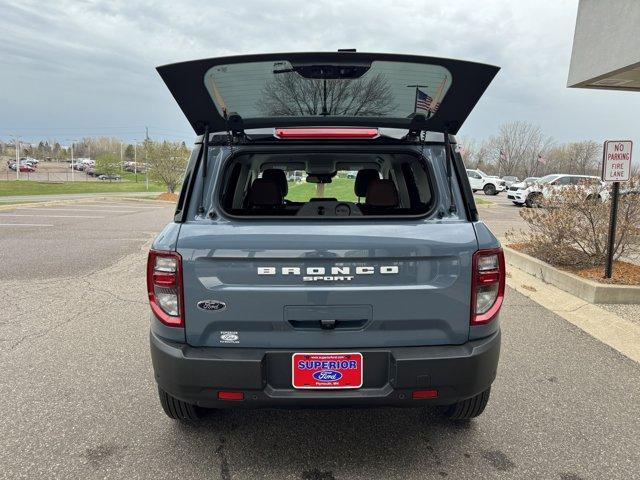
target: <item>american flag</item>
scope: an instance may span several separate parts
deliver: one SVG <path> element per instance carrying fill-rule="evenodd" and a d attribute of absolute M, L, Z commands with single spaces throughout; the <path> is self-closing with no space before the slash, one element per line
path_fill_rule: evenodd
<path fill-rule="evenodd" d="M 538 154 L 537 161 L 538 159 L 538 162 L 544 165 L 548 164 L 547 163 L 547 160 L 544 158 L 543 158 L 542 154 Z"/>
<path fill-rule="evenodd" d="M 416 110 L 421 109 L 426 111 L 430 111 L 433 100 L 429 95 L 417 88 L 416 103 Z"/>
<path fill-rule="evenodd" d="M 500 161 L 506 161 L 507 159 L 507 157 L 505 153 L 501 150 L 500 149 L 499 156 Z"/>

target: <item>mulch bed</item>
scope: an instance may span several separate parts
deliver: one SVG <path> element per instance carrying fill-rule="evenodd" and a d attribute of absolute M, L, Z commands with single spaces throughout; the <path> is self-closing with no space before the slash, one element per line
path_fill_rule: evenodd
<path fill-rule="evenodd" d="M 166 192 L 161 194 L 156 197 L 159 200 L 177 202 L 178 196 L 177 194 L 173 193 Z"/>
<path fill-rule="evenodd" d="M 588 267 L 578 268 L 552 264 L 555 267 L 593 281 L 605 284 L 630 285 L 640 285 L 640 265 L 636 265 L 625 261 L 615 261 L 613 267 L 613 275 L 611 279 L 604 279 L 604 266 Z M 513 249 L 529 255 L 533 256 L 528 244 L 524 243 L 515 243 L 506 245 Z"/>

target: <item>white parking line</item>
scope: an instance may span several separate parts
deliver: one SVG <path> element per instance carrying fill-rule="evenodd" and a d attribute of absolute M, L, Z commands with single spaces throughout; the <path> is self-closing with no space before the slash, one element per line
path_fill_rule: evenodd
<path fill-rule="evenodd" d="M 72 215 L 55 215 L 37 214 L 33 215 L 27 214 L 0 214 L 0 217 L 36 217 L 59 218 L 84 218 L 101 219 L 106 217 L 100 216 L 94 216 Z"/>
<path fill-rule="evenodd" d="M 24 207 L 22 208 L 16 208 L 16 210 L 25 211 L 40 211 L 63 212 L 86 212 L 109 213 L 139 213 L 135 210 L 119 210 L 99 209 L 101 210 L 93 209 L 88 209 L 66 208 L 32 208 Z"/>
<path fill-rule="evenodd" d="M 126 207 L 124 208 L 147 209 L 156 209 L 164 207 L 165 205 L 150 206 L 144 205 L 139 206 L 130 204 L 118 204 L 106 202 L 92 202 L 92 204 L 81 204 L 77 206 L 86 207 L 96 207 L 98 208 L 107 206 L 111 206 L 121 208 Z M 168 202 L 167 205 L 171 205 Z"/>
<path fill-rule="evenodd" d="M 49 224 L 41 224 L 29 223 L 25 224 L 9 223 L 0 223 L 0 226 L 16 226 L 37 227 L 52 227 L 55 225 Z"/>

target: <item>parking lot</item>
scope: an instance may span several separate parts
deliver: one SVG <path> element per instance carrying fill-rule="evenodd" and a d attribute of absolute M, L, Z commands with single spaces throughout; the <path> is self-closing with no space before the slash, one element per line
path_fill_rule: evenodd
<path fill-rule="evenodd" d="M 502 315 L 503 343 L 500 368 L 486 412 L 468 424 L 452 424 L 439 419 L 433 412 L 417 409 L 372 409 L 225 411 L 212 413 L 200 425 L 186 426 L 167 420 L 158 403 L 148 350 L 148 308 L 145 289 L 145 254 L 152 238 L 172 216 L 172 204 L 112 198 L 0 210 L 0 263 L 2 267 L 3 316 L 0 322 L 0 354 L 2 361 L 0 408 L 5 416 L 0 424 L 0 478 L 210 478 L 227 480 L 248 478 L 313 480 L 391 478 L 504 478 L 577 480 L 639 478 L 640 459 L 640 369 L 637 364 L 509 288 Z M 518 222 L 518 210 L 502 195 L 487 198 L 497 204 L 479 209 L 498 237 Z"/>

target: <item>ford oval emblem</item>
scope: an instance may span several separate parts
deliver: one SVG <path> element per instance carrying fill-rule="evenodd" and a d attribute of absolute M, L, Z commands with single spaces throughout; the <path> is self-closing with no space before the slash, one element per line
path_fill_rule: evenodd
<path fill-rule="evenodd" d="M 313 378 L 319 381 L 336 381 L 341 379 L 342 375 L 340 372 L 331 370 L 324 370 L 313 373 Z"/>
<path fill-rule="evenodd" d="M 197 307 L 202 310 L 209 311 L 220 311 L 226 309 L 226 305 L 224 302 L 215 300 L 202 300 L 197 303 Z"/>

